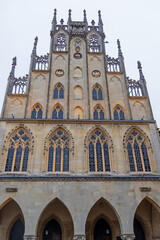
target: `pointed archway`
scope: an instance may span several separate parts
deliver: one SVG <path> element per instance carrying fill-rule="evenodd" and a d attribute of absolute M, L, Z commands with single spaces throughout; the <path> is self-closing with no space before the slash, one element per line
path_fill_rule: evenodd
<path fill-rule="evenodd" d="M 156 236 L 160 236 L 160 224 L 159 226 L 160 220 L 160 208 L 153 200 L 148 197 L 145 197 L 140 203 L 137 208 L 135 213 L 133 225 L 134 228 L 135 240 L 146 240 L 155 238 Z"/>
<path fill-rule="evenodd" d="M 39 220 L 37 226 L 37 236 L 39 240 L 51 240 L 49 239 L 58 240 L 63 240 L 61 239 L 72 240 L 73 238 L 73 233 L 74 231 L 73 226 L 73 222 L 72 218 L 68 209 L 65 205 L 60 199 L 56 198 L 54 200 L 47 204 L 47 205 L 42 212 L 39 218 Z"/>
<path fill-rule="evenodd" d="M 115 238 L 121 236 L 121 231 L 120 226 L 119 219 L 115 210 L 110 203 L 105 200 L 104 198 L 100 198 L 93 206 L 90 211 L 87 217 L 86 224 L 86 229 L 85 227 L 86 235 L 86 239 L 89 240 L 108 240 L 117 239 Z"/>
<path fill-rule="evenodd" d="M 1 218 L 0 227 L 1 231 L 0 232 L 0 239 L 17 240 L 23 240 L 24 230 L 24 217 L 21 209 L 17 202 L 11 198 L 8 199 L 0 205 L 0 214 Z"/>

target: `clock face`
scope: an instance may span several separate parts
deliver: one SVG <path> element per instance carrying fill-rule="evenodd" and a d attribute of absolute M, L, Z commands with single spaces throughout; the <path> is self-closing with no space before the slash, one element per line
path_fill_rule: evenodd
<path fill-rule="evenodd" d="M 78 52 L 74 54 L 74 58 L 77 59 L 81 59 L 82 58 L 82 54 Z"/>
<path fill-rule="evenodd" d="M 97 78 L 101 76 L 101 72 L 97 70 L 93 70 L 95 71 L 92 71 L 92 76 Z"/>
<path fill-rule="evenodd" d="M 59 77 L 63 76 L 64 75 L 64 71 L 62 69 L 58 69 L 55 71 L 55 75 Z"/>

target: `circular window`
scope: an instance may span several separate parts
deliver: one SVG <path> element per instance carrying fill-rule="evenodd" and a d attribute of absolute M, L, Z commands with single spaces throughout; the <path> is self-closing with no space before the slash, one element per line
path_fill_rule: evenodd
<path fill-rule="evenodd" d="M 55 75 L 59 77 L 63 76 L 64 75 L 64 71 L 61 69 L 59 69 L 55 71 Z"/>
<path fill-rule="evenodd" d="M 82 54 L 77 52 L 77 53 L 74 54 L 74 58 L 77 59 L 81 59 L 82 58 Z"/>
<path fill-rule="evenodd" d="M 101 72 L 97 70 L 93 70 L 95 71 L 92 71 L 92 76 L 97 78 L 101 76 Z"/>

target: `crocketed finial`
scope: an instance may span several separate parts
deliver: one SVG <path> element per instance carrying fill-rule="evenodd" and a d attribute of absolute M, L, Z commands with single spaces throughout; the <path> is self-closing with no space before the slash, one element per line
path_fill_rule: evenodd
<path fill-rule="evenodd" d="M 139 71 L 140 80 L 144 80 L 143 81 L 145 80 L 142 70 L 142 66 L 140 61 L 137 61 L 137 64 Z"/>
<path fill-rule="evenodd" d="M 12 60 L 12 66 L 10 74 L 10 78 L 13 77 L 14 77 L 15 69 L 15 68 L 17 64 L 17 58 L 15 56 Z"/>
<path fill-rule="evenodd" d="M 121 49 L 120 41 L 121 40 L 117 39 L 118 52 L 119 57 L 120 56 L 123 56 Z"/>
<path fill-rule="evenodd" d="M 53 21 L 57 22 L 55 21 L 57 21 L 56 17 L 57 19 L 57 11 L 58 10 L 54 9 L 54 12 Z"/>
<path fill-rule="evenodd" d="M 103 33 L 103 24 L 101 16 L 101 11 L 99 9 L 98 14 L 99 17 L 97 18 L 99 19 L 98 22 L 100 33 Z"/>
<path fill-rule="evenodd" d="M 68 24 L 72 21 L 71 18 L 71 9 L 69 9 L 68 14 Z"/>
<path fill-rule="evenodd" d="M 87 23 L 87 21 L 86 10 L 83 10 L 84 16 L 84 22 Z"/>

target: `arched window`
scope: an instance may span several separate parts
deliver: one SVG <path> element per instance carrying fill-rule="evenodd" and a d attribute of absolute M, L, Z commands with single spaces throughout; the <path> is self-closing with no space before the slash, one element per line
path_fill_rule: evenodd
<path fill-rule="evenodd" d="M 90 135 L 89 142 L 89 149 L 88 147 L 89 155 L 89 170 L 92 172 L 101 172 L 110 171 L 110 167 L 109 152 L 107 137 L 105 135 L 100 129 L 96 130 Z"/>
<path fill-rule="evenodd" d="M 148 153 L 147 147 L 146 143 L 145 138 L 142 134 L 135 129 L 130 132 L 130 133 L 127 137 L 127 141 L 126 145 L 128 154 L 129 163 L 130 167 L 130 171 L 135 172 L 133 171 L 144 172 L 150 172 L 151 170 Z"/>
<path fill-rule="evenodd" d="M 103 98 L 102 90 L 99 84 L 96 84 L 93 89 L 92 92 L 92 99 L 95 100 L 102 100 Z"/>
<path fill-rule="evenodd" d="M 56 50 L 59 51 L 66 51 L 66 37 L 64 35 L 60 35 L 59 37 L 58 35 L 57 42 L 55 45 Z"/>
<path fill-rule="evenodd" d="M 63 110 L 60 104 L 57 104 L 54 108 L 52 112 L 52 119 L 63 119 Z"/>
<path fill-rule="evenodd" d="M 93 118 L 96 120 L 104 120 L 104 112 L 101 106 L 99 105 L 97 105 L 94 109 Z"/>
<path fill-rule="evenodd" d="M 118 105 L 114 108 L 114 120 L 125 120 L 124 112 L 122 108 Z"/>
<path fill-rule="evenodd" d="M 48 151 L 49 149 L 48 156 L 48 167 L 47 171 L 50 172 L 57 172 L 69 171 L 69 138 L 67 133 L 62 129 L 58 129 L 53 133 L 51 138 L 49 140 L 49 146 Z"/>
<path fill-rule="evenodd" d="M 35 104 L 31 113 L 31 119 L 42 119 L 42 106 L 41 108 L 40 104 L 36 104 L 36 106 Z"/>
<path fill-rule="evenodd" d="M 54 219 L 53 219 L 49 221 L 46 225 L 43 232 L 43 240 L 48 240 L 52 239 L 57 240 L 62 240 L 62 231 L 60 226 L 58 222 Z"/>
<path fill-rule="evenodd" d="M 29 156 L 30 146 L 30 138 L 27 132 L 23 129 L 19 129 L 10 137 L 9 142 L 7 157 L 5 169 L 6 172 L 22 172 L 27 171 L 28 160 Z"/>
<path fill-rule="evenodd" d="M 22 221 L 20 220 L 22 219 L 18 219 L 14 224 L 11 229 L 10 233 L 9 240 L 23 240 L 24 230 L 24 225 Z"/>
<path fill-rule="evenodd" d="M 102 218 L 98 220 L 94 228 L 94 240 L 99 240 L 101 239 L 110 240 L 112 239 L 112 235 L 110 227 L 108 223 Z"/>
<path fill-rule="evenodd" d="M 97 36 L 95 36 L 95 35 L 91 37 L 89 41 L 89 48 L 90 52 L 99 52 L 100 51 L 100 47 L 99 42 Z"/>
<path fill-rule="evenodd" d="M 64 99 L 64 88 L 62 84 L 60 83 L 58 83 L 55 87 L 53 95 L 54 100 L 55 99 Z"/>

